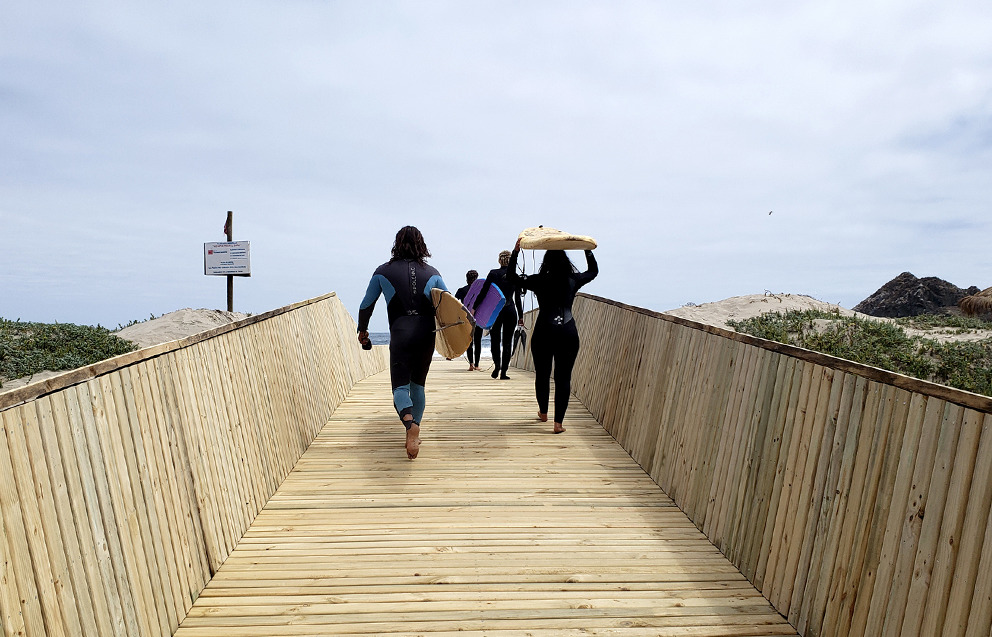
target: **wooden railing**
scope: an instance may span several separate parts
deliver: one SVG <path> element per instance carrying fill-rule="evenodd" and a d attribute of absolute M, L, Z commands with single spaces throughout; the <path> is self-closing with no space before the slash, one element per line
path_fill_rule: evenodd
<path fill-rule="evenodd" d="M 386 367 L 386 347 L 362 352 L 355 338 L 355 322 L 333 294 L 246 319 L 196 336 L 138 351 L 0 395 L 0 624 L 4 635 L 171 635 L 213 573 L 222 564 L 254 518 L 355 382 Z"/>
<path fill-rule="evenodd" d="M 988 636 L 992 627 L 992 399 L 807 351 L 582 294 L 574 307 L 582 345 L 573 375 L 572 392 L 701 529 L 803 635 Z M 518 353 L 517 365 L 532 369 L 529 351 Z"/>

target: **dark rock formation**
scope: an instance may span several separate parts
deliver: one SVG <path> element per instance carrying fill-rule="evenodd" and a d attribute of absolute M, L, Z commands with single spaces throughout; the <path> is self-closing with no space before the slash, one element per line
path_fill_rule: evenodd
<path fill-rule="evenodd" d="M 853 308 L 855 311 L 874 316 L 895 318 L 928 314 L 957 313 L 957 304 L 961 298 L 981 291 L 975 285 L 965 290 L 935 276 L 919 278 L 908 272 L 903 272 Z"/>

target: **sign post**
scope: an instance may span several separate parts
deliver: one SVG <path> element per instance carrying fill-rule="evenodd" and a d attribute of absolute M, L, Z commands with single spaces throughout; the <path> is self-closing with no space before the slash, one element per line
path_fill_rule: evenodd
<path fill-rule="evenodd" d="M 234 282 L 233 275 L 228 274 L 227 277 L 227 312 L 233 312 L 234 302 Z M 226 237 L 228 242 L 233 242 L 233 211 L 228 211 L 225 226 Z"/>
<path fill-rule="evenodd" d="M 227 236 L 227 242 L 208 242 L 204 244 L 204 275 L 227 276 L 227 311 L 234 312 L 233 291 L 233 281 L 235 276 L 251 276 L 250 259 L 250 241 L 233 241 L 233 212 L 229 211 L 224 229 Z"/>

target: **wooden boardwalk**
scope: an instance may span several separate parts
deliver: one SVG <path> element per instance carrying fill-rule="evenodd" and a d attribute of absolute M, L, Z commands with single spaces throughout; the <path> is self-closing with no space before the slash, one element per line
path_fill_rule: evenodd
<path fill-rule="evenodd" d="M 385 635 L 795 635 L 795 631 L 697 529 L 574 398 L 563 435 L 551 435 L 551 423 L 536 422 L 532 374 L 512 369 L 510 381 L 493 381 L 487 373 L 464 371 L 463 362 L 435 362 L 430 376 L 419 460 L 406 460 L 402 429 L 391 407 L 388 373 L 381 373 L 356 385 L 195 603 L 176 636 Z"/>

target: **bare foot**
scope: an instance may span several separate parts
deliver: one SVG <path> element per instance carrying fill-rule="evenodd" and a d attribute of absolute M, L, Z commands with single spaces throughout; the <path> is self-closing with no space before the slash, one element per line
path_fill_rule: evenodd
<path fill-rule="evenodd" d="M 416 459 L 419 453 L 419 447 L 421 442 L 419 435 L 420 427 L 416 424 L 412 424 L 410 428 L 406 430 L 406 451 L 409 459 Z"/>
<path fill-rule="evenodd" d="M 542 422 L 547 422 L 548 418 L 546 413 L 538 412 L 538 420 Z"/>
<path fill-rule="evenodd" d="M 554 422 L 554 426 L 553 433 L 557 434 L 561 433 L 565 431 L 565 429 L 561 423 Z"/>

